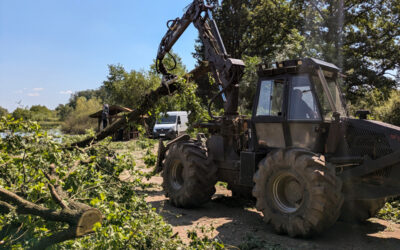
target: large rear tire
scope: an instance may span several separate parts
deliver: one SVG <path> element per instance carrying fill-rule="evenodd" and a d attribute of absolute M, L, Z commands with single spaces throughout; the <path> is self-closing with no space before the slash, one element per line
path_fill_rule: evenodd
<path fill-rule="evenodd" d="M 264 221 L 273 225 L 275 230 L 279 233 L 288 233 L 291 237 L 298 236 L 306 237 L 316 233 L 319 233 L 333 225 L 338 219 L 343 201 L 343 197 L 341 193 L 341 182 L 335 175 L 334 171 L 326 167 L 324 158 L 313 153 L 302 149 L 282 149 L 268 154 L 259 164 L 259 168 L 254 177 L 255 185 L 253 191 L 253 196 L 257 198 L 256 208 L 264 214 Z"/>
<path fill-rule="evenodd" d="M 211 200 L 212 195 L 215 193 L 216 175 L 216 167 L 207 157 L 207 152 L 203 146 L 194 142 L 187 141 L 174 143 L 167 151 L 163 163 L 163 188 L 170 201 L 174 206 L 187 208 L 198 207 Z"/>
<path fill-rule="evenodd" d="M 386 200 L 384 197 L 379 199 L 363 200 L 345 200 L 341 210 L 340 220 L 348 222 L 362 222 L 370 218 L 375 216 L 385 204 Z"/>

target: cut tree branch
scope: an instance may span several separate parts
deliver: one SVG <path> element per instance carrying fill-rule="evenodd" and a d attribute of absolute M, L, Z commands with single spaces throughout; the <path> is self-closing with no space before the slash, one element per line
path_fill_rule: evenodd
<path fill-rule="evenodd" d="M 80 237 L 92 232 L 94 224 L 102 221 L 102 215 L 100 211 L 85 204 L 73 201 L 69 201 L 69 208 L 64 204 L 62 210 L 52 210 L 40 205 L 38 205 L 26 200 L 19 196 L 3 188 L 0 188 L 0 197 L 2 201 L 0 201 L 0 211 L 8 212 L 12 209 L 15 209 L 18 214 L 29 214 L 41 217 L 46 220 L 51 221 L 55 221 L 67 223 L 70 227 L 70 228 L 66 235 L 70 235 L 70 229 L 75 233 L 73 238 Z M 59 194 L 61 189 L 53 186 L 53 190 L 59 199 L 61 199 Z M 54 239 L 62 239 L 61 235 L 60 235 Z M 61 196 L 65 195 L 61 192 Z M 61 205 L 62 205 L 58 202 L 56 203 Z"/>
<path fill-rule="evenodd" d="M 142 99 L 141 103 L 137 109 L 129 113 L 121 119 L 117 120 L 104 130 L 98 133 L 95 137 L 91 137 L 79 142 L 72 144 L 72 148 L 79 147 L 84 147 L 89 145 L 94 142 L 102 140 L 118 131 L 118 129 L 122 128 L 128 125 L 129 122 L 135 121 L 139 121 L 143 115 L 145 115 L 158 101 L 161 97 L 171 95 L 175 93 L 179 90 L 180 86 L 177 82 L 178 78 L 173 78 L 175 79 L 169 81 L 167 85 L 162 85 L 148 94 Z M 191 79 L 195 79 L 209 71 L 208 68 L 209 66 L 207 62 L 202 62 L 200 66 L 196 68 L 184 76 L 183 78 L 188 80 Z"/>
<path fill-rule="evenodd" d="M 4 202 L 5 201 L 0 201 L 0 214 L 6 214 L 10 212 L 14 209 L 16 208 L 14 207 L 8 203 Z"/>

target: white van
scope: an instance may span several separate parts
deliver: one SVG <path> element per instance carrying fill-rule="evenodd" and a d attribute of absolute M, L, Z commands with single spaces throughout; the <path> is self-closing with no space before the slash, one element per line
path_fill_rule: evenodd
<path fill-rule="evenodd" d="M 153 138 L 167 138 L 172 139 L 183 133 L 187 130 L 188 126 L 187 127 L 188 119 L 188 112 L 184 111 L 170 111 L 165 114 L 160 114 L 161 118 L 157 121 L 153 129 Z"/>

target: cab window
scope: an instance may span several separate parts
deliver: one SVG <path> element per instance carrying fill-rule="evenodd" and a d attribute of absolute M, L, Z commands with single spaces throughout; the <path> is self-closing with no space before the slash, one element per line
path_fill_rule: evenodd
<path fill-rule="evenodd" d="M 260 91 L 259 101 L 258 102 L 256 116 L 282 116 L 283 112 L 282 113 L 284 86 L 284 79 L 276 79 L 274 80 L 265 80 L 261 82 Z"/>
<path fill-rule="evenodd" d="M 321 119 L 315 97 L 312 91 L 310 81 L 308 75 L 304 74 L 304 75 L 293 76 L 291 80 L 290 88 L 289 93 L 289 120 L 319 120 Z"/>

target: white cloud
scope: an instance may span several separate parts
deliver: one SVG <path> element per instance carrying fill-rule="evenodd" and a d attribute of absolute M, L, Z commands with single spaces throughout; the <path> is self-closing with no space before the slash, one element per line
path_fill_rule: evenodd
<path fill-rule="evenodd" d="M 42 91 L 45 89 L 43 88 L 33 88 L 33 91 L 39 92 L 37 91 Z"/>
<path fill-rule="evenodd" d="M 58 93 L 65 95 L 69 95 L 73 93 L 73 91 L 69 90 L 65 90 L 67 91 L 61 91 Z"/>
<path fill-rule="evenodd" d="M 41 95 L 38 93 L 28 93 L 27 95 L 31 97 L 37 97 Z"/>

